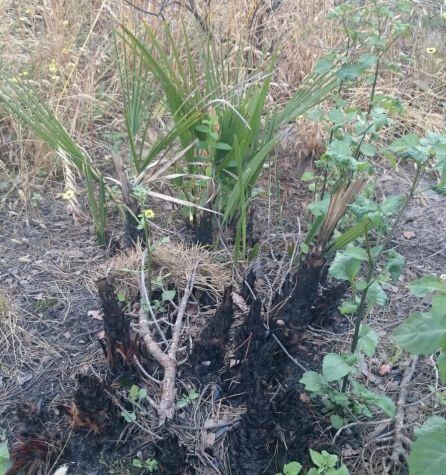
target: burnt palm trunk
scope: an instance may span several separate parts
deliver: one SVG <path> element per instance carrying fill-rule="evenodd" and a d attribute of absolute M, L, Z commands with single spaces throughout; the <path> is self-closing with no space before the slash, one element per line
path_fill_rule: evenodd
<path fill-rule="evenodd" d="M 319 294 L 320 283 L 324 276 L 325 259 L 319 255 L 312 254 L 301 263 L 297 272 L 285 285 L 279 297 L 279 301 L 285 301 L 281 309 L 280 314 L 281 319 L 292 329 L 302 329 L 308 326 L 312 322 L 315 317 L 315 312 L 316 304 Z"/>

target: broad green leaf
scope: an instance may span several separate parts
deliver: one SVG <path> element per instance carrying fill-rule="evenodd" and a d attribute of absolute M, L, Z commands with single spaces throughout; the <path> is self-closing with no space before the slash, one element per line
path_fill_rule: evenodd
<path fill-rule="evenodd" d="M 299 382 L 304 385 L 305 389 L 310 392 L 319 393 L 323 392 L 327 387 L 327 381 L 322 374 L 312 371 L 306 371 L 303 375 Z"/>
<path fill-rule="evenodd" d="M 143 464 L 141 460 L 137 459 L 133 459 L 132 462 L 132 466 L 135 467 L 139 468 L 143 468 Z"/>
<path fill-rule="evenodd" d="M 310 249 L 308 245 L 304 242 L 303 242 L 301 243 L 300 244 L 300 248 L 303 254 L 308 254 L 308 253 Z"/>
<path fill-rule="evenodd" d="M 316 107 L 306 113 L 306 117 L 311 120 L 317 122 L 321 121 L 324 119 L 325 115 L 325 111 L 320 107 Z"/>
<path fill-rule="evenodd" d="M 335 158 L 344 162 L 345 161 L 350 162 L 352 159 L 352 146 L 353 140 L 350 135 L 346 135 L 341 139 L 337 139 L 333 140 L 329 147 L 329 151 L 331 155 Z"/>
<path fill-rule="evenodd" d="M 169 301 L 173 300 L 176 294 L 176 291 L 174 290 L 167 290 L 162 292 L 162 297 L 161 295 L 162 301 Z"/>
<path fill-rule="evenodd" d="M 335 405 L 340 406 L 346 408 L 348 408 L 350 403 L 349 398 L 346 394 L 340 393 L 335 393 L 331 395 L 330 396 L 331 400 Z"/>
<path fill-rule="evenodd" d="M 436 316 L 430 313 L 425 313 L 415 312 L 402 324 L 395 329 L 393 333 L 393 337 L 400 347 L 414 354 L 425 355 L 430 355 L 438 351 L 442 340 L 446 333 L 446 317 Z"/>
<path fill-rule="evenodd" d="M 316 201 L 311 203 L 307 206 L 308 208 L 314 216 L 325 216 L 327 212 L 330 201 L 330 196 L 326 195 L 323 200 Z"/>
<path fill-rule="evenodd" d="M 282 471 L 284 475 L 297 475 L 301 472 L 302 466 L 301 464 L 295 461 L 291 462 L 290 462 L 285 465 L 284 466 Z"/>
<path fill-rule="evenodd" d="M 344 252 L 345 255 L 349 256 L 362 261 L 367 261 L 368 259 L 367 253 L 366 250 L 360 247 L 355 246 L 347 249 Z"/>
<path fill-rule="evenodd" d="M 375 55 L 368 54 L 364 54 L 360 56 L 359 61 L 364 67 L 369 68 L 373 67 L 376 63 L 378 59 L 379 58 Z"/>
<path fill-rule="evenodd" d="M 329 274 L 333 277 L 340 280 L 347 280 L 352 282 L 358 273 L 361 267 L 361 260 L 354 257 L 348 255 L 343 252 L 338 251 L 329 269 Z"/>
<path fill-rule="evenodd" d="M 392 151 L 396 153 L 403 153 L 415 148 L 420 144 L 420 138 L 416 135 L 410 133 L 392 142 L 387 148 L 387 149 Z"/>
<path fill-rule="evenodd" d="M 338 415 L 336 414 L 332 414 L 330 417 L 330 423 L 334 429 L 338 429 L 344 425 L 346 424 L 346 420 Z"/>
<path fill-rule="evenodd" d="M 358 304 L 354 302 L 349 301 L 345 301 L 340 308 L 340 310 L 341 314 L 345 315 L 349 315 L 355 313 L 358 307 Z"/>
<path fill-rule="evenodd" d="M 207 134 L 209 131 L 210 130 L 208 125 L 203 124 L 199 124 L 195 126 L 195 130 L 202 133 Z"/>
<path fill-rule="evenodd" d="M 139 401 L 141 401 L 146 398 L 147 398 L 148 394 L 148 392 L 146 388 L 142 388 L 139 390 L 138 397 Z"/>
<path fill-rule="evenodd" d="M 373 259 L 376 259 L 381 254 L 382 250 L 382 246 L 380 245 L 376 246 L 375 246 L 370 249 L 370 253 Z"/>
<path fill-rule="evenodd" d="M 338 380 L 349 374 L 352 370 L 352 366 L 347 363 L 344 358 L 337 354 L 333 353 L 329 353 L 323 358 L 322 373 L 325 379 L 329 382 Z"/>
<path fill-rule="evenodd" d="M 437 415 L 435 415 L 428 418 L 421 427 L 413 429 L 417 438 L 419 437 L 428 433 L 428 432 L 435 431 L 439 429 L 446 428 L 446 419 Z"/>
<path fill-rule="evenodd" d="M 374 144 L 370 143 L 363 143 L 360 148 L 361 153 L 366 156 L 369 157 L 374 157 L 377 153 L 377 148 Z"/>
<path fill-rule="evenodd" d="M 332 468 L 336 465 L 338 458 L 336 455 L 330 454 L 324 450 L 320 453 L 310 448 L 309 450 L 311 459 L 316 466 L 320 468 Z"/>
<path fill-rule="evenodd" d="M 446 315 L 446 294 L 437 294 L 432 297 L 432 314 L 439 317 Z"/>
<path fill-rule="evenodd" d="M 189 405 L 189 401 L 185 396 L 177 401 L 176 406 L 179 409 L 181 409 Z"/>
<path fill-rule="evenodd" d="M 135 400 L 138 398 L 139 391 L 139 387 L 136 385 L 132 385 L 129 392 L 130 399 Z"/>
<path fill-rule="evenodd" d="M 376 305 L 384 306 L 388 299 L 387 295 L 379 283 L 375 281 L 369 287 L 366 295 L 368 308 L 372 308 L 375 304 Z"/>
<path fill-rule="evenodd" d="M 383 394 L 373 393 L 370 390 L 364 398 L 364 399 L 368 404 L 372 404 L 384 411 L 389 417 L 394 417 L 396 409 L 393 401 L 387 396 Z"/>
<path fill-rule="evenodd" d="M 390 274 L 393 281 L 396 282 L 400 276 L 404 266 L 405 260 L 403 256 L 399 253 L 393 250 L 389 250 L 387 253 L 388 258 L 386 264 L 386 269 Z"/>
<path fill-rule="evenodd" d="M 336 77 L 341 80 L 344 81 L 348 81 L 355 80 L 364 70 L 364 66 L 357 64 L 348 64 L 341 66 L 341 67 L 336 73 Z"/>
<path fill-rule="evenodd" d="M 328 73 L 333 69 L 334 63 L 334 59 L 333 55 L 328 55 L 319 59 L 316 63 L 314 67 L 314 73 L 322 75 Z"/>
<path fill-rule="evenodd" d="M 421 434 L 412 445 L 408 462 L 409 470 L 409 475 L 444 475 L 446 463 L 446 424 L 445 424 Z"/>
<path fill-rule="evenodd" d="M 440 377 L 441 383 L 444 384 L 446 383 L 446 353 L 443 351 L 441 351 L 437 359 L 437 365 Z"/>
<path fill-rule="evenodd" d="M 400 195 L 393 195 L 388 197 L 382 202 L 380 206 L 385 215 L 390 216 L 396 213 L 400 208 L 403 203 L 404 199 L 404 197 Z"/>
<path fill-rule="evenodd" d="M 432 145 L 432 149 L 436 154 L 441 155 L 446 155 L 446 143 L 436 143 Z"/>
<path fill-rule="evenodd" d="M 409 287 L 412 293 L 418 297 L 424 297 L 429 294 L 437 292 L 446 292 L 446 281 L 442 279 L 438 278 L 434 276 L 426 276 L 421 278 L 410 283 Z"/>
<path fill-rule="evenodd" d="M 357 347 L 357 351 L 364 353 L 366 356 L 371 357 L 374 355 L 379 339 L 378 335 L 376 333 L 372 328 L 365 324 L 361 324 L 359 336 L 360 337 L 358 343 Z"/>
<path fill-rule="evenodd" d="M 351 381 L 353 392 L 363 401 L 367 404 L 371 404 L 379 408 L 385 412 L 389 417 L 394 417 L 396 411 L 394 402 L 387 396 L 383 394 L 376 393 L 368 389 L 363 385 L 356 381 Z"/>
<path fill-rule="evenodd" d="M 313 172 L 307 171 L 303 173 L 300 179 L 302 180 L 300 181 L 304 181 L 304 182 L 313 180 L 315 177 Z"/>
<path fill-rule="evenodd" d="M 335 124 L 343 124 L 345 120 L 344 115 L 341 109 L 337 108 L 333 109 L 332 109 L 328 115 L 329 119 Z"/>

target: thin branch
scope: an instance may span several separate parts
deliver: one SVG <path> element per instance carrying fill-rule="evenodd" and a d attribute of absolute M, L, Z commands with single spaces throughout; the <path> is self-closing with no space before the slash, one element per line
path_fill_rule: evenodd
<path fill-rule="evenodd" d="M 157 384 L 161 384 L 161 381 L 158 380 L 148 373 L 143 366 L 135 354 L 133 357 L 133 360 L 135 364 L 139 370 L 143 375 L 145 377 L 151 381 Z"/>
<path fill-rule="evenodd" d="M 172 419 L 174 414 L 174 404 L 176 391 L 175 388 L 175 384 L 177 364 L 176 355 L 181 335 L 182 325 L 183 319 L 185 314 L 188 301 L 192 291 L 195 279 L 196 266 L 188 279 L 184 294 L 180 304 L 172 336 L 170 348 L 167 355 L 166 363 L 164 366 L 163 364 L 164 372 L 161 401 L 159 407 L 159 417 L 160 415 L 159 426 L 163 425 L 167 419 Z"/>
<path fill-rule="evenodd" d="M 406 458 L 407 454 L 403 446 L 403 442 L 407 442 L 408 438 L 403 433 L 405 417 L 405 409 L 407 396 L 409 392 L 410 383 L 412 379 L 419 358 L 418 355 L 412 358 L 412 360 L 408 366 L 401 381 L 401 388 L 397 403 L 397 406 L 395 418 L 394 432 L 395 432 L 393 448 L 391 458 L 392 463 L 394 467 L 398 466 L 401 462 L 400 457 Z"/>
<path fill-rule="evenodd" d="M 168 420 L 172 419 L 174 414 L 174 405 L 176 392 L 175 388 L 176 374 L 178 363 L 176 358 L 179 344 L 182 332 L 183 320 L 185 315 L 188 302 L 194 286 L 196 271 L 196 265 L 188 278 L 184 293 L 179 306 L 174 326 L 172 332 L 172 336 L 170 346 L 165 353 L 152 336 L 148 322 L 141 313 L 140 317 L 139 325 L 143 340 L 148 350 L 163 368 L 164 372 L 162 383 L 161 399 L 158 406 L 159 424 L 161 426 Z"/>
<path fill-rule="evenodd" d="M 146 317 L 146 313 L 144 310 L 144 305 L 146 305 L 148 309 L 154 324 L 163 341 L 167 347 L 168 343 L 167 340 L 153 312 L 145 281 L 145 261 L 148 250 L 146 248 L 143 254 L 140 276 L 140 290 L 143 303 L 141 306 L 141 311 Z"/>
<path fill-rule="evenodd" d="M 376 420 L 368 421 L 355 421 L 347 424 L 339 428 L 335 435 L 334 436 L 332 441 L 332 445 L 335 446 L 336 441 L 340 434 L 345 430 L 352 427 L 360 425 L 377 425 L 383 423 L 390 423 L 391 419 L 389 418 L 387 419 Z"/>
<path fill-rule="evenodd" d="M 273 337 L 284 352 L 289 359 L 301 369 L 305 372 L 308 370 L 292 356 L 285 347 L 280 341 L 277 336 L 272 333 L 272 335 Z"/>
<path fill-rule="evenodd" d="M 124 0 L 127 4 L 136 10 L 147 15 L 153 16 L 157 18 L 160 17 L 164 20 L 163 11 L 167 5 L 168 1 L 163 1 L 158 11 L 159 12 L 152 12 L 144 9 L 133 3 L 129 0 Z"/>

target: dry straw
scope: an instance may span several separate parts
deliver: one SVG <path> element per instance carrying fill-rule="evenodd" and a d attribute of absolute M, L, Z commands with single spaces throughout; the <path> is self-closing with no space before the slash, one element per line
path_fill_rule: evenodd
<path fill-rule="evenodd" d="M 230 265 L 224 262 L 220 253 L 210 251 L 197 245 L 188 246 L 182 243 L 169 242 L 161 245 L 156 245 L 150 255 L 153 276 L 160 275 L 164 277 L 163 284 L 166 288 L 171 283 L 175 288 L 184 290 L 188 276 L 195 267 L 197 268 L 194 287 L 200 290 L 208 292 L 219 299 L 223 293 L 225 287 L 232 282 L 232 275 Z M 106 264 L 106 269 L 103 267 L 97 270 L 92 277 L 92 281 L 104 275 L 105 270 L 113 279 L 117 292 L 123 294 L 126 298 L 135 297 L 139 290 L 139 275 L 144 251 L 140 245 L 135 248 L 117 255 Z"/>

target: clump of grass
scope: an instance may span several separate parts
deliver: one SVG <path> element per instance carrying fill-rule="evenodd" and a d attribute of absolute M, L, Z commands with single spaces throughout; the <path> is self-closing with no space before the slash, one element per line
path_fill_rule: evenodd
<path fill-rule="evenodd" d="M 211 293 L 217 300 L 222 296 L 225 287 L 232 279 L 230 262 L 224 262 L 224 256 L 219 252 L 214 252 L 197 245 L 191 246 L 171 241 L 153 243 L 150 255 L 151 263 L 151 272 L 153 276 L 153 281 L 159 280 L 157 276 L 163 277 L 162 282 L 166 287 L 171 286 L 183 290 L 187 282 L 188 271 L 198 265 L 196 277 L 196 289 Z M 107 263 L 107 272 L 113 277 L 117 291 L 128 299 L 133 298 L 138 294 L 140 287 L 140 274 L 144 251 L 138 244 L 136 247 L 118 255 Z M 94 272 L 93 281 L 104 274 L 104 267 Z M 182 266 L 178 266 L 178 262 L 182 262 Z"/>

